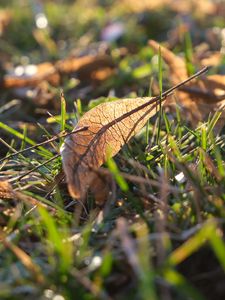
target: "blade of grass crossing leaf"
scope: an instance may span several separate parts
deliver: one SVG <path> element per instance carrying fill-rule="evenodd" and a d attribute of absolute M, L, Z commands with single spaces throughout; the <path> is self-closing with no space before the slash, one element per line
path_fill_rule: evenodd
<path fill-rule="evenodd" d="M 146 143 L 148 146 L 149 140 L 149 126 L 150 128 L 149 124 L 150 124 L 148 119 L 146 126 Z"/>
<path fill-rule="evenodd" d="M 150 136 L 149 137 L 150 120 L 148 120 L 146 126 L 146 142 L 147 146 L 149 144 L 149 140 Z M 149 87 L 149 91 L 148 96 L 151 97 L 152 95 L 152 91 L 153 77 L 151 77 L 150 80 Z"/>

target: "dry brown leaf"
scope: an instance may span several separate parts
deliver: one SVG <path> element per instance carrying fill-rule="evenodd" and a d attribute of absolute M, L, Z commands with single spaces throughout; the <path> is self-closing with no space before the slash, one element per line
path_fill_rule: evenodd
<path fill-rule="evenodd" d="M 12 88 L 17 88 L 31 86 L 35 86 L 41 82 L 45 80 L 49 82 L 53 85 L 58 85 L 60 80 L 60 77 L 56 69 L 52 63 L 45 62 L 33 67 L 36 68 L 33 75 L 18 76 L 8 75 L 5 76 L 2 83 L 2 87 L 7 89 Z"/>
<path fill-rule="evenodd" d="M 176 91 L 175 97 L 170 97 L 166 102 L 164 106 L 175 112 L 177 104 L 181 109 L 181 114 L 195 126 L 201 121 L 206 120 L 209 114 L 221 110 L 222 114 L 220 119 L 217 125 L 217 129 L 220 129 L 224 124 L 225 112 L 224 114 L 223 108 L 225 104 L 225 75 L 212 75 L 195 80 L 194 81 Z M 158 52 L 159 46 L 161 47 L 162 56 L 165 61 L 168 65 L 170 70 L 170 78 L 172 83 L 176 84 L 188 76 L 185 60 L 175 55 L 169 50 L 161 46 L 156 42 L 151 40 L 148 44 L 153 48 L 155 52 Z"/>
<path fill-rule="evenodd" d="M 157 101 L 151 104 L 152 98 L 146 97 L 148 98 L 125 99 L 101 104 L 87 112 L 79 121 L 75 129 L 88 126 L 88 130 L 83 132 L 79 132 L 66 138 L 61 151 L 64 169 L 67 178 L 68 186 L 71 195 L 76 198 L 81 198 L 85 195 L 88 188 L 96 178 L 96 173 L 92 170 L 100 167 L 107 159 L 107 155 L 113 156 L 117 154 L 124 144 L 128 142 L 130 138 L 136 134 L 144 126 L 148 119 L 156 113 L 157 109 Z"/>
<path fill-rule="evenodd" d="M 83 115 L 74 130 L 84 127 L 88 129 L 82 132 L 77 132 L 67 137 L 61 149 L 63 165 L 67 180 L 69 191 L 72 197 L 83 200 L 88 188 L 96 182 L 97 170 L 107 159 L 107 157 L 112 157 L 117 154 L 124 144 L 128 142 L 145 124 L 149 118 L 153 116 L 157 111 L 160 101 L 164 102 L 166 98 L 170 98 L 171 93 L 177 88 L 205 72 L 208 68 L 205 68 L 162 94 L 162 100 L 159 96 L 151 98 L 152 97 L 129 99 L 124 99 L 101 104 L 92 109 Z M 93 190 L 98 190 L 95 186 Z"/>
<path fill-rule="evenodd" d="M 86 79 L 86 80 L 91 78 L 93 72 L 95 72 L 102 69 L 108 68 L 113 69 L 114 65 L 112 59 L 109 55 L 103 54 L 99 54 L 97 55 L 89 55 L 81 57 L 70 57 L 56 63 L 56 67 L 59 72 L 63 74 L 68 74 L 73 72 L 77 72 L 78 76 L 81 80 Z"/>
<path fill-rule="evenodd" d="M 47 81 L 54 86 L 58 86 L 61 80 L 61 75 L 69 74 L 77 71 L 78 78 L 82 80 L 90 80 L 96 77 L 98 81 L 103 80 L 112 75 L 114 66 L 113 62 L 109 55 L 103 55 L 88 55 L 83 57 L 69 58 L 59 61 L 54 64 L 47 62 L 45 62 L 33 67 L 37 67 L 34 73 L 35 74 L 22 76 L 6 75 L 0 85 L 4 88 L 15 88 L 33 86 L 39 85 L 38 84 L 43 81 Z M 94 72 L 105 70 L 104 75 L 96 76 Z"/>

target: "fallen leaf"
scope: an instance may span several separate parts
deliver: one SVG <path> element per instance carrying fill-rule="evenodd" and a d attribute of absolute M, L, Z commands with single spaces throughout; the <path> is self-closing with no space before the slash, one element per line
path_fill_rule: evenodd
<path fill-rule="evenodd" d="M 135 99 L 125 99 L 101 104 L 87 112 L 79 121 L 75 129 L 87 126 L 89 129 L 82 133 L 77 133 L 66 138 L 61 151 L 64 169 L 67 178 L 68 186 L 71 195 L 75 198 L 82 198 L 85 194 L 87 189 L 96 178 L 96 173 L 91 169 L 98 168 L 107 160 L 107 153 L 110 153 L 111 157 L 117 154 L 123 145 L 128 142 L 130 138 L 136 134 L 144 126 L 148 119 L 156 113 L 157 109 L 157 101 L 151 104 L 152 98 L 137 98 Z"/>
<path fill-rule="evenodd" d="M 223 108 L 225 104 L 225 75 L 209 75 L 209 76 L 196 79 L 189 83 L 185 87 L 181 87 L 175 92 L 175 96 L 170 98 L 166 101 L 165 106 L 174 112 L 178 105 L 181 109 L 181 113 L 185 119 L 190 121 L 193 126 L 197 126 L 199 122 L 207 119 L 210 113 L 214 113 L 219 110 L 221 110 L 222 114 L 218 123 L 215 129 L 220 130 L 224 123 L 225 114 Z M 170 71 L 170 77 L 172 84 L 176 84 L 180 81 L 184 79 L 188 76 L 185 60 L 182 58 L 174 54 L 169 50 L 159 45 L 157 42 L 150 40 L 149 44 L 154 51 L 158 53 L 159 46 L 161 47 L 161 53 L 164 60 L 169 67 Z"/>
<path fill-rule="evenodd" d="M 108 157 L 112 157 L 117 154 L 124 144 L 128 142 L 145 124 L 149 118 L 156 114 L 161 100 L 163 103 L 176 88 L 205 72 L 207 69 L 205 68 L 162 94 L 162 99 L 159 97 L 132 98 L 103 103 L 86 112 L 80 120 L 74 129 L 76 130 L 85 127 L 88 129 L 82 132 L 77 132 L 67 137 L 61 148 L 61 152 L 64 171 L 66 175 L 69 191 L 72 197 L 81 199 L 83 200 L 88 189 L 96 180 L 96 171 L 106 161 Z"/>
<path fill-rule="evenodd" d="M 45 80 L 49 82 L 53 85 L 58 85 L 60 80 L 59 74 L 58 73 L 55 67 L 52 63 L 45 62 L 38 65 L 30 65 L 26 67 L 19 66 L 21 67 L 21 74 L 17 75 L 18 66 L 15 70 L 15 74 L 11 75 L 7 75 L 3 78 L 2 87 L 8 89 L 13 88 L 17 88 L 31 86 L 35 86 L 41 82 Z"/>
<path fill-rule="evenodd" d="M 112 75 L 114 66 L 113 62 L 110 56 L 104 54 L 98 55 L 89 55 L 81 57 L 70 57 L 63 60 L 58 61 L 54 64 L 47 62 L 42 63 L 38 65 L 30 65 L 26 67 L 18 66 L 21 68 L 19 76 L 16 72 L 12 75 L 6 75 L 0 84 L 2 88 L 18 88 L 22 87 L 35 86 L 42 82 L 42 81 L 46 81 L 55 86 L 59 85 L 63 75 L 72 73 L 76 72 L 78 77 L 82 80 L 91 80 L 94 76 L 99 81 L 103 80 Z M 95 76 L 95 72 L 104 70 L 104 75 Z"/>

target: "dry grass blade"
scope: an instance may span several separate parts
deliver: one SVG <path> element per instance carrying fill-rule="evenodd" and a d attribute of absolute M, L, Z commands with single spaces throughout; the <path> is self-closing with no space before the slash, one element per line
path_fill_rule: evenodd
<path fill-rule="evenodd" d="M 124 99 L 101 104 L 87 112 L 80 120 L 75 128 L 86 127 L 89 129 L 83 132 L 79 132 L 67 138 L 66 138 L 61 150 L 64 170 L 67 178 L 68 186 L 69 191 L 72 197 L 82 199 L 85 195 L 87 190 L 96 178 L 96 174 L 91 170 L 99 167 L 106 161 L 108 156 L 112 157 L 117 154 L 124 144 L 128 142 L 146 123 L 149 118 L 156 114 L 160 101 L 164 101 L 177 88 L 194 78 L 207 71 L 206 67 L 199 72 L 163 93 L 160 100 L 160 96 L 151 98 L 151 97 L 131 99 Z"/>

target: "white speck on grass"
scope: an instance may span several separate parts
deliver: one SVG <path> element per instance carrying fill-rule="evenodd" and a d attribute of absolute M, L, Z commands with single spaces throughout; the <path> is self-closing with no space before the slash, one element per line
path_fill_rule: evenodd
<path fill-rule="evenodd" d="M 185 177 L 183 172 L 181 172 L 175 176 L 175 179 L 180 183 L 184 183 L 185 181 Z"/>
<path fill-rule="evenodd" d="M 36 18 L 35 22 L 36 20 L 36 25 L 39 29 L 43 29 L 47 27 L 48 25 L 48 21 L 46 17 L 43 13 L 40 13 L 36 15 L 35 20 Z"/>
<path fill-rule="evenodd" d="M 94 271 L 95 270 L 99 267 L 101 266 L 102 262 L 102 257 L 98 256 L 94 256 L 90 263 L 88 268 L 90 271 Z"/>

